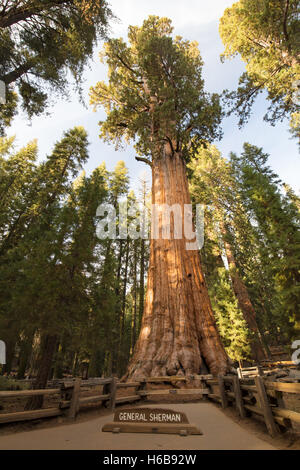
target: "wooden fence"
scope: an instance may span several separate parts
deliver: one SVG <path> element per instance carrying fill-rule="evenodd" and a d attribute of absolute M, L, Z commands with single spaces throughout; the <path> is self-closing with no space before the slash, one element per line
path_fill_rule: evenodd
<path fill-rule="evenodd" d="M 109 408 L 113 409 L 115 405 L 116 385 L 116 378 L 109 378 L 105 379 L 99 379 L 88 384 L 90 387 L 99 385 L 103 385 L 103 393 L 87 397 L 81 397 L 81 388 L 87 385 L 81 381 L 81 379 L 76 379 L 72 381 L 62 382 L 59 388 L 51 388 L 36 390 L 10 391 L 0 391 L 0 400 L 10 398 L 24 398 L 39 395 L 47 396 L 48 395 L 56 395 L 59 399 L 59 403 L 58 407 L 9 413 L 0 413 L 0 423 L 7 423 L 31 420 L 41 418 L 52 417 L 64 415 L 70 418 L 75 418 L 81 406 L 87 403 L 95 403 L 103 404 Z"/>
<path fill-rule="evenodd" d="M 0 413 L 0 423 L 9 423 L 63 415 L 74 420 L 78 412 L 87 404 L 102 405 L 114 411 L 116 405 L 136 402 L 147 398 L 171 395 L 177 395 L 181 397 L 195 396 L 203 399 L 207 398 L 217 402 L 224 408 L 233 405 L 242 419 L 248 416 L 258 417 L 264 420 L 269 433 L 274 437 L 281 431 L 292 427 L 292 423 L 300 424 L 300 413 L 286 409 L 283 397 L 283 393 L 300 394 L 300 383 L 292 383 L 270 382 L 259 376 L 248 379 L 240 379 L 235 375 L 214 377 L 210 375 L 196 375 L 188 377 L 162 377 L 140 378 L 134 382 L 121 383 L 115 378 L 94 379 L 87 381 L 78 379 L 60 382 L 58 387 L 39 390 L 7 391 L 0 391 L 0 400 L 8 398 L 25 398 L 36 395 L 56 395 L 59 403 L 57 407 L 10 413 Z M 87 387 L 92 388 L 99 385 L 103 387 L 102 393 L 96 393 L 91 396 L 82 396 L 82 391 Z M 198 381 L 198 388 L 175 388 L 181 383 L 186 382 L 191 379 Z M 154 384 L 169 383 L 173 387 L 166 389 L 147 389 L 149 383 Z M 133 389 L 132 394 L 125 396 L 117 396 L 117 390 L 125 388 Z"/>
<path fill-rule="evenodd" d="M 292 428 L 292 423 L 300 425 L 300 413 L 286 408 L 283 396 L 284 393 L 293 394 L 300 394 L 300 383 L 289 383 L 273 382 L 263 379 L 260 375 L 249 379 L 240 380 L 235 376 L 219 376 L 218 378 L 208 379 L 206 382 L 210 390 L 208 398 L 218 402 L 224 408 L 233 403 L 239 415 L 243 419 L 248 415 L 263 419 L 270 435 L 274 437 L 284 429 Z"/>

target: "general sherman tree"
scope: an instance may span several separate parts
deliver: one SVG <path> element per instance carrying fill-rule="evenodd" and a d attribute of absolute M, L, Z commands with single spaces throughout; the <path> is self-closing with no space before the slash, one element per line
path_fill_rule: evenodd
<path fill-rule="evenodd" d="M 107 121 L 100 122 L 101 138 L 120 144 L 122 139 L 134 142 L 138 154 L 136 158 L 149 164 L 152 169 L 152 204 L 172 206 L 176 203 L 183 213 L 184 204 L 191 204 L 185 165 L 191 143 L 210 141 L 220 136 L 221 111 L 218 96 L 205 94 L 202 76 L 202 62 L 196 42 L 184 41 L 181 37 L 171 38 L 173 30 L 170 19 L 151 16 L 140 27 L 129 27 L 128 44 L 121 39 L 113 39 L 106 43 L 102 58 L 107 62 L 109 69 L 109 83 L 99 82 L 91 90 L 91 102 L 95 107 L 104 106 L 107 114 Z M 189 251 L 185 248 L 188 241 L 185 237 L 177 238 L 172 223 L 169 239 L 164 239 L 166 228 L 164 213 L 156 228 L 159 236 L 151 239 L 147 292 L 140 334 L 126 377 L 165 375 L 185 375 L 209 370 L 212 374 L 225 373 L 228 367 L 228 360 L 217 329 L 202 269 L 198 250 Z"/>

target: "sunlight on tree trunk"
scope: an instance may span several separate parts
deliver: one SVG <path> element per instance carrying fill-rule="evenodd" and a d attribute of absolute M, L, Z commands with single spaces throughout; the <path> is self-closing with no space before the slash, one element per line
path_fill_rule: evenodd
<path fill-rule="evenodd" d="M 181 375 L 210 372 L 214 374 L 225 373 L 228 366 L 228 360 L 217 330 L 206 286 L 201 267 L 199 252 L 186 250 L 186 244 L 191 241 L 184 238 L 174 240 L 174 227 L 171 223 L 170 231 L 171 237 L 167 239 L 160 238 L 151 240 L 147 292 L 146 300 L 140 335 L 136 346 L 134 355 L 128 370 L 127 377 L 131 377 L 163 375 Z M 166 154 L 160 159 L 155 160 L 153 164 L 152 204 L 179 204 L 183 214 L 184 204 L 190 204 L 190 198 L 184 161 L 179 153 L 172 154 Z M 164 228 L 160 218 L 159 233 L 163 234 Z"/>

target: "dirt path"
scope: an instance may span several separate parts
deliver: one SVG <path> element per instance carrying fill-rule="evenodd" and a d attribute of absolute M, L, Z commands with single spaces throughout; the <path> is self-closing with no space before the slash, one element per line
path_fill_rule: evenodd
<path fill-rule="evenodd" d="M 191 436 L 183 437 L 175 435 L 141 434 L 122 434 L 102 433 L 101 429 L 104 424 L 112 420 L 112 416 L 102 416 L 89 421 L 61 426 L 53 428 L 24 432 L 0 437 L 0 450 L 53 450 L 57 449 L 68 450 L 96 450 L 100 449 L 109 450 L 141 449 L 145 450 L 164 449 L 173 450 L 177 449 L 196 450 L 215 450 L 219 449 L 238 450 L 276 450 L 273 446 L 259 439 L 252 433 L 242 428 L 225 415 L 217 408 L 207 402 L 197 404 L 173 404 L 168 407 L 177 411 L 185 412 L 191 424 L 196 424 L 203 431 L 203 436 Z M 166 408 L 166 405 L 146 405 L 158 408 Z"/>

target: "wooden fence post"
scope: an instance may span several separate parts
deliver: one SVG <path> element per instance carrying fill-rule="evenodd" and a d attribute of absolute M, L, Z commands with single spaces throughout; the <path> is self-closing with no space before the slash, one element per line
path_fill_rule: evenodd
<path fill-rule="evenodd" d="M 275 419 L 277 423 L 281 425 L 283 427 L 279 429 L 281 430 L 283 428 L 290 429 L 294 428 L 293 427 L 292 421 L 290 419 L 282 417 L 278 417 L 278 415 Z M 276 403 L 277 407 L 281 408 L 282 409 L 286 409 L 286 406 L 283 397 L 283 392 L 281 391 L 275 390 L 275 397 L 274 399 Z M 280 420 L 282 422 L 277 422 Z"/>
<path fill-rule="evenodd" d="M 262 377 L 258 376 L 257 376 L 255 377 L 254 377 L 256 388 L 257 388 L 260 405 L 262 411 L 264 416 L 265 423 L 267 427 L 269 434 L 273 437 L 275 437 L 278 433 L 278 429 L 275 422 L 270 405 L 264 384 Z"/>
<path fill-rule="evenodd" d="M 226 395 L 224 377 L 222 376 L 218 376 L 219 389 L 220 393 L 221 401 L 222 408 L 226 408 L 228 405 L 228 400 Z"/>
<path fill-rule="evenodd" d="M 112 380 L 110 386 L 110 404 L 109 406 L 112 411 L 114 411 L 116 403 L 116 399 L 117 383 L 117 379 L 116 377 L 112 377 Z"/>
<path fill-rule="evenodd" d="M 139 391 L 143 391 L 146 390 L 147 384 L 146 382 L 142 377 L 139 381 L 139 385 L 136 389 L 136 391 L 137 395 Z M 139 395 L 141 396 L 141 400 L 144 401 L 147 399 L 147 395 Z"/>
<path fill-rule="evenodd" d="M 204 377 L 201 377 L 200 382 L 201 388 L 204 389 L 208 389 L 207 382 L 206 382 Z M 207 402 L 208 400 L 208 395 L 206 394 L 202 394 L 202 401 Z"/>
<path fill-rule="evenodd" d="M 110 409 L 113 410 L 115 409 L 116 397 L 117 383 L 117 379 L 116 377 L 112 377 L 109 383 L 105 384 L 103 388 L 103 393 L 105 394 L 109 394 L 109 398 L 106 402 L 105 400 L 105 406 Z"/>
<path fill-rule="evenodd" d="M 246 415 L 243 401 L 242 397 L 242 393 L 241 391 L 239 378 L 237 376 L 233 376 L 233 381 L 232 379 L 233 385 L 233 389 L 235 397 L 236 407 L 237 410 L 241 418 L 245 418 Z"/>
<path fill-rule="evenodd" d="M 79 409 L 79 400 L 80 392 L 81 380 L 80 378 L 76 378 L 74 384 L 74 386 L 72 392 L 72 396 L 70 404 L 70 407 L 68 411 L 68 417 L 72 419 L 75 419 Z"/>

